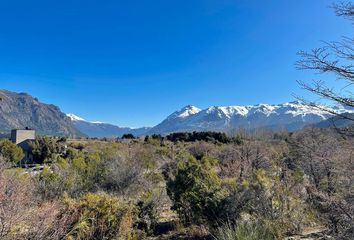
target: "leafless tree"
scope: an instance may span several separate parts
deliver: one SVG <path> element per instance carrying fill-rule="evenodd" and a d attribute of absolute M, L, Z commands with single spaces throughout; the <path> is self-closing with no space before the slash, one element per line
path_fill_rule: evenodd
<path fill-rule="evenodd" d="M 267 150 L 268 146 L 260 141 L 254 140 L 246 141 L 241 145 L 233 144 L 226 145 L 215 149 L 214 152 L 215 152 L 214 157 L 220 160 L 220 165 L 219 163 L 220 170 L 219 174 L 223 177 L 234 177 L 240 182 L 250 177 L 250 176 L 255 170 L 262 169 L 267 169 L 271 166 L 270 159 L 272 158 Z"/>
<path fill-rule="evenodd" d="M 338 144 L 335 138 L 327 134 L 323 134 L 320 129 L 313 128 L 309 128 L 301 132 L 296 133 L 293 137 L 292 142 L 292 154 L 293 158 L 297 160 L 301 166 L 301 167 L 309 177 L 311 182 L 318 190 L 322 189 L 321 183 L 325 181 L 328 185 L 323 189 L 330 195 L 335 191 L 334 187 L 335 171 L 334 166 L 337 162 L 335 157 L 337 153 L 338 148 Z"/>
<path fill-rule="evenodd" d="M 354 107 L 354 97 L 353 93 L 354 75 L 354 67 L 353 63 L 354 57 L 354 39 L 352 35 L 348 37 L 344 37 L 339 41 L 324 42 L 324 46 L 308 51 L 301 51 L 297 54 L 301 57 L 296 63 L 297 70 L 311 70 L 321 74 L 330 74 L 335 76 L 337 80 L 344 84 L 344 87 L 336 88 L 329 86 L 328 82 L 321 80 L 314 80 L 310 83 L 303 81 L 298 81 L 298 82 L 302 88 L 313 93 L 323 99 L 329 100 L 335 103 L 348 107 Z M 337 16 L 341 16 L 346 18 L 354 24 L 354 5 L 350 2 L 343 2 L 341 3 L 333 4 L 333 8 Z M 299 98 L 309 104 L 337 115 L 338 113 L 322 106 L 324 105 L 319 102 L 309 101 Z M 346 115 L 345 116 L 340 116 L 354 122 L 354 117 Z"/>
<path fill-rule="evenodd" d="M 313 128 L 294 134 L 291 141 L 291 156 L 294 161 L 298 161 L 299 165 L 309 180 L 309 183 L 305 185 L 308 195 L 308 202 L 317 209 L 320 214 L 320 218 L 329 225 L 331 232 L 337 237 L 344 237 L 353 233 L 354 220 L 353 216 L 354 212 L 353 203 L 353 173 L 352 146 L 344 146 L 342 142 L 338 141 L 335 133 Z"/>

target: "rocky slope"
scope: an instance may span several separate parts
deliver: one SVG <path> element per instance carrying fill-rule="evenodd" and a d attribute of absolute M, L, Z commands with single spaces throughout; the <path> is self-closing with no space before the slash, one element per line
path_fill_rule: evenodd
<path fill-rule="evenodd" d="M 17 93 L 4 90 L 0 90 L 0 132 L 7 133 L 12 129 L 17 128 L 23 128 L 28 127 L 36 130 L 40 134 L 63 136 L 82 136 L 83 134 L 78 131 L 73 125 L 69 118 L 56 106 L 54 105 L 41 103 L 35 98 L 25 93 Z"/>

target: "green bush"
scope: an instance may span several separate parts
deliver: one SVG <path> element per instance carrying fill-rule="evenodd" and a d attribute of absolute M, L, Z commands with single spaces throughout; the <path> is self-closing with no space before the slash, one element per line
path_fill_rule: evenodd
<path fill-rule="evenodd" d="M 210 223 L 214 221 L 218 211 L 219 204 L 224 196 L 224 192 L 221 187 L 221 180 L 217 174 L 216 169 L 215 171 L 216 160 L 206 156 L 199 160 L 191 156 L 188 160 L 179 162 L 176 175 L 174 179 L 169 179 L 167 183 L 167 192 L 173 203 L 172 209 L 176 210 L 182 220 L 186 223 L 192 222 L 197 223 L 207 222 Z"/>
<path fill-rule="evenodd" d="M 72 196 L 79 196 L 84 192 L 95 191 L 99 188 L 105 173 L 103 168 L 102 161 L 99 154 L 89 153 L 82 153 L 75 155 L 75 159 L 66 159 L 58 157 L 56 163 L 49 165 L 51 166 L 46 165 L 40 173 L 36 175 L 38 186 L 38 191 L 44 199 L 50 199 L 60 197 L 65 192 Z"/>
<path fill-rule="evenodd" d="M 17 145 L 6 139 L 4 140 L 0 140 L 0 155 L 2 155 L 5 159 L 10 161 L 11 162 L 16 164 L 18 162 L 24 157 L 24 154 L 21 148 L 17 146 Z"/>
<path fill-rule="evenodd" d="M 158 221 L 159 213 L 157 208 L 159 203 L 156 198 L 156 197 L 153 192 L 147 192 L 140 198 L 136 205 L 137 207 L 137 218 L 136 225 L 138 229 L 142 230 L 147 233 L 151 234 Z"/>
<path fill-rule="evenodd" d="M 64 155 L 65 153 L 65 138 L 57 139 L 52 138 L 48 137 L 36 137 L 35 141 L 30 142 L 30 148 L 33 155 L 34 161 L 39 164 L 48 163 L 52 163 L 56 161 L 57 156 Z"/>
<path fill-rule="evenodd" d="M 67 190 L 66 184 L 64 184 L 67 179 L 63 176 L 57 171 L 53 171 L 50 167 L 46 166 L 44 166 L 43 170 L 38 174 L 36 179 L 37 181 L 37 191 L 43 199 L 53 199 L 61 196 L 65 190 Z"/>

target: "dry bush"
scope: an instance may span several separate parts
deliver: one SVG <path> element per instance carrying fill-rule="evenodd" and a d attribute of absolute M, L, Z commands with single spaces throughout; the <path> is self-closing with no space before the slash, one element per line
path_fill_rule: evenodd
<path fill-rule="evenodd" d="M 88 193 L 78 199 L 64 198 L 64 207 L 61 211 L 59 223 L 64 223 L 68 227 L 68 231 L 65 237 L 67 239 L 122 239 L 127 239 L 132 231 L 134 212 L 132 206 L 117 198 L 104 193 Z"/>
<path fill-rule="evenodd" d="M 220 147 L 216 157 L 220 160 L 221 176 L 226 177 L 231 177 L 236 178 L 240 183 L 251 176 L 252 172 L 258 169 L 268 169 L 272 166 L 273 153 L 270 145 L 263 142 L 253 140 L 246 142 L 240 146 L 236 145 L 227 145 Z"/>
<path fill-rule="evenodd" d="M 0 161 L 0 239 L 13 239 L 12 235 L 26 230 L 25 223 L 30 220 L 31 216 L 31 209 L 36 203 L 33 193 L 34 191 L 33 187 L 31 183 L 31 179 L 21 174 L 15 169 L 9 169 L 3 158 L 1 158 Z"/>
<path fill-rule="evenodd" d="M 151 190 L 154 188 L 159 187 L 160 183 L 163 182 L 163 178 L 159 169 L 161 164 L 159 161 L 163 159 L 155 154 L 155 148 L 151 148 L 152 144 L 148 146 L 144 145 L 135 145 L 134 147 L 120 148 L 122 149 L 112 151 L 104 157 L 105 171 L 103 188 L 113 192 L 115 192 L 124 197 L 135 197 L 147 190 Z"/>
<path fill-rule="evenodd" d="M 35 196 L 36 190 L 34 182 L 31 176 L 20 169 L 9 169 L 2 159 L 0 159 L 0 239 L 22 240 L 27 239 L 37 240 L 46 239 L 61 239 L 65 236 L 67 227 L 65 223 L 64 218 L 58 219 L 58 216 L 61 206 L 58 201 L 42 202 Z"/>

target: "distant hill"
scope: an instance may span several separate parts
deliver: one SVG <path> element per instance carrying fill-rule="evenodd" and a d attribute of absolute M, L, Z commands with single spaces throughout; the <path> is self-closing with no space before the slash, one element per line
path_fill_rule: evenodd
<path fill-rule="evenodd" d="M 35 98 L 26 93 L 17 93 L 4 90 L 0 90 L 0 132 L 4 133 L 8 133 L 11 129 L 28 127 L 36 130 L 40 134 L 60 136 L 83 136 L 83 134 L 75 128 L 69 118 L 55 105 L 42 103 Z"/>
<path fill-rule="evenodd" d="M 106 137 L 120 137 L 124 134 L 128 134 L 130 133 L 134 135 L 135 136 L 140 136 L 145 134 L 150 128 L 143 127 L 134 129 L 135 128 L 121 127 L 111 124 L 99 122 L 92 122 L 84 120 L 84 119 L 73 114 L 67 114 L 67 115 L 71 120 L 74 126 L 81 132 L 85 134 L 90 137 L 95 137 L 99 138 Z"/>

